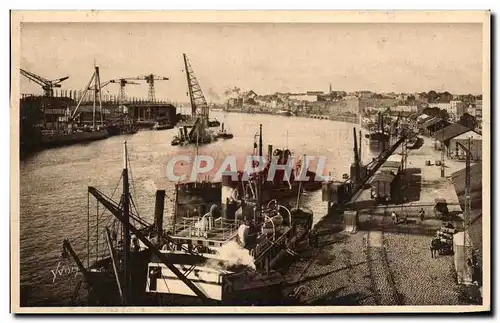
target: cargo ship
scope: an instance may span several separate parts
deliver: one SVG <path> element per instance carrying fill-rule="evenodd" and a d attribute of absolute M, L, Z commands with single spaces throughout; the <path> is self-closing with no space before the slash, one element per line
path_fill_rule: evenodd
<path fill-rule="evenodd" d="M 205 182 L 178 183 L 175 187 L 175 205 L 174 216 L 169 236 L 172 241 L 164 246 L 161 251 L 178 270 L 184 272 L 186 276 L 204 296 L 200 297 L 200 293 L 183 283 L 175 273 L 157 258 L 153 257 L 148 266 L 148 276 L 147 293 L 155 298 L 160 304 L 180 305 L 205 298 L 220 305 L 278 305 L 282 299 L 282 289 L 286 278 L 277 270 L 284 259 L 294 253 L 293 250 L 312 228 L 312 211 L 300 207 L 299 201 L 294 207 L 277 202 L 281 196 L 291 196 L 291 192 L 300 200 L 303 188 L 307 187 L 307 183 L 294 191 L 290 187 L 290 183 L 280 186 L 277 181 L 284 178 L 278 176 L 274 181 L 266 183 L 267 171 L 260 172 L 243 180 L 243 171 L 234 173 L 226 172 L 219 183 Z M 259 134 L 258 154 L 262 157 L 262 125 Z"/>
<path fill-rule="evenodd" d="M 311 211 L 300 207 L 290 208 L 274 200 L 262 204 L 261 183 L 258 179 L 251 182 L 257 193 L 251 196 L 235 200 L 238 183 L 232 181 L 232 174 L 224 174 L 220 190 L 220 208 L 214 203 L 206 213 L 200 206 L 196 212 L 189 212 L 197 205 L 193 201 L 184 212 L 176 205 L 170 231 L 163 228 L 163 215 L 165 200 L 165 190 L 157 190 L 154 223 L 150 224 L 139 216 L 137 210 L 133 211 L 134 201 L 130 193 L 128 153 L 126 143 L 124 147 L 124 164 L 121 179 L 123 186 L 120 202 L 116 202 L 94 187 L 88 187 L 88 193 L 111 214 L 111 219 L 106 219 L 100 211 L 96 210 L 96 219 L 92 219 L 89 202 L 87 233 L 87 266 L 72 245 L 78 245 L 67 239 L 63 241 L 63 257 L 71 257 L 77 265 L 84 279 L 81 283 L 76 285 L 73 295 L 77 295 L 82 286 L 87 288 L 87 304 L 100 306 L 197 305 L 277 305 L 282 299 L 282 288 L 286 278 L 278 271 L 281 263 L 306 236 L 311 228 L 313 215 Z M 199 183 L 189 183 L 195 190 Z"/>
<path fill-rule="evenodd" d="M 304 209 L 290 209 L 273 200 L 261 208 L 257 199 L 232 200 L 219 211 L 218 205 L 213 204 L 207 213 L 197 213 L 181 217 L 176 214 L 170 237 L 174 241 L 166 245 L 161 251 L 171 263 L 191 281 L 207 299 L 221 305 L 272 305 L 279 304 L 282 298 L 282 289 L 286 278 L 277 270 L 280 262 L 293 251 L 286 251 L 294 248 L 312 227 L 312 212 Z M 185 305 L 189 298 L 199 299 L 199 294 L 180 280 L 173 271 L 154 256 L 148 266 L 148 280 L 146 292 L 155 296 L 161 304 L 178 305 Z M 222 195 L 223 200 L 234 195 L 235 186 L 231 182 L 231 175 L 224 177 Z M 179 300 L 179 295 L 187 297 Z"/>

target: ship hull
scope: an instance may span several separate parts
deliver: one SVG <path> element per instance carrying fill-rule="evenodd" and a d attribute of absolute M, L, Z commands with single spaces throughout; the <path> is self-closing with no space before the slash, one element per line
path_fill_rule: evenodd
<path fill-rule="evenodd" d="M 86 132 L 76 132 L 67 134 L 47 135 L 43 135 L 41 138 L 41 147 L 47 148 L 63 146 L 86 142 L 101 140 L 109 137 L 109 132 L 105 129 L 103 130 L 94 131 Z"/>

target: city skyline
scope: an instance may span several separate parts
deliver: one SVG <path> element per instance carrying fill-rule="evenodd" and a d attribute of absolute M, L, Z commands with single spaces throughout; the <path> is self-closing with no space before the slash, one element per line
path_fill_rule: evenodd
<path fill-rule="evenodd" d="M 54 23 L 36 24 L 24 23 L 21 29 L 21 67 L 48 79 L 70 76 L 63 84 L 62 90 L 83 90 L 91 75 L 94 61 L 101 67 L 101 81 L 150 74 L 169 77 L 169 81 L 155 82 L 156 97 L 181 102 L 188 101 L 182 54 L 186 52 L 207 99 L 213 101 L 225 101 L 224 91 L 237 86 L 244 91 L 252 89 L 259 94 L 282 92 L 327 91 L 330 83 L 333 90 L 350 92 L 365 90 L 381 93 L 402 93 L 425 92 L 432 90 L 457 94 L 482 94 L 482 24 L 253 24 L 107 23 Z M 127 86 L 127 96 L 147 98 L 148 85 L 141 81 L 141 85 Z M 21 93 L 41 93 L 39 86 L 21 77 Z M 117 85 L 110 85 L 102 93 L 117 95 L 119 90 Z"/>

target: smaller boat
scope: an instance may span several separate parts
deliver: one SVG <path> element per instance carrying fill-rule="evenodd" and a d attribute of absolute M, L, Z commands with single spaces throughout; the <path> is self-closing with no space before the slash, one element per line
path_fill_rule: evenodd
<path fill-rule="evenodd" d="M 172 129 L 175 127 L 171 124 L 167 123 L 163 124 L 159 122 L 158 122 L 153 126 L 153 130 L 165 130 Z"/>
<path fill-rule="evenodd" d="M 291 116 L 295 115 L 290 111 L 286 110 L 281 110 L 279 111 L 275 114 L 282 116 Z"/>
<path fill-rule="evenodd" d="M 218 136 L 214 133 L 210 131 L 207 131 L 202 134 L 202 136 L 196 136 L 192 129 L 189 133 L 187 127 L 179 128 L 179 134 L 174 137 L 171 142 L 172 146 L 184 145 L 195 144 L 207 144 L 217 140 Z"/>
<path fill-rule="evenodd" d="M 172 146 L 176 146 L 180 145 L 182 141 L 181 140 L 180 138 L 176 137 L 175 136 L 171 143 Z"/>
<path fill-rule="evenodd" d="M 232 139 L 234 137 L 232 133 L 227 132 L 227 129 L 224 128 L 224 123 L 222 123 L 220 131 L 217 133 L 217 137 L 223 139 Z"/>
<path fill-rule="evenodd" d="M 216 119 L 212 119 L 214 120 L 208 120 L 208 127 L 217 127 L 221 126 L 221 123 Z"/>

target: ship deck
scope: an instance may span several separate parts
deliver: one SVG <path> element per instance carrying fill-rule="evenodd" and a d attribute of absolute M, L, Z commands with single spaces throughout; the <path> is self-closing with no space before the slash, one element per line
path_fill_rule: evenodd
<path fill-rule="evenodd" d="M 184 218 L 176 223 L 176 228 L 171 236 L 174 239 L 183 239 L 203 241 L 212 241 L 223 242 L 231 240 L 236 236 L 239 225 L 238 221 L 227 220 L 222 218 L 218 218 L 214 220 L 212 226 L 207 228 L 203 228 L 199 218 Z"/>

